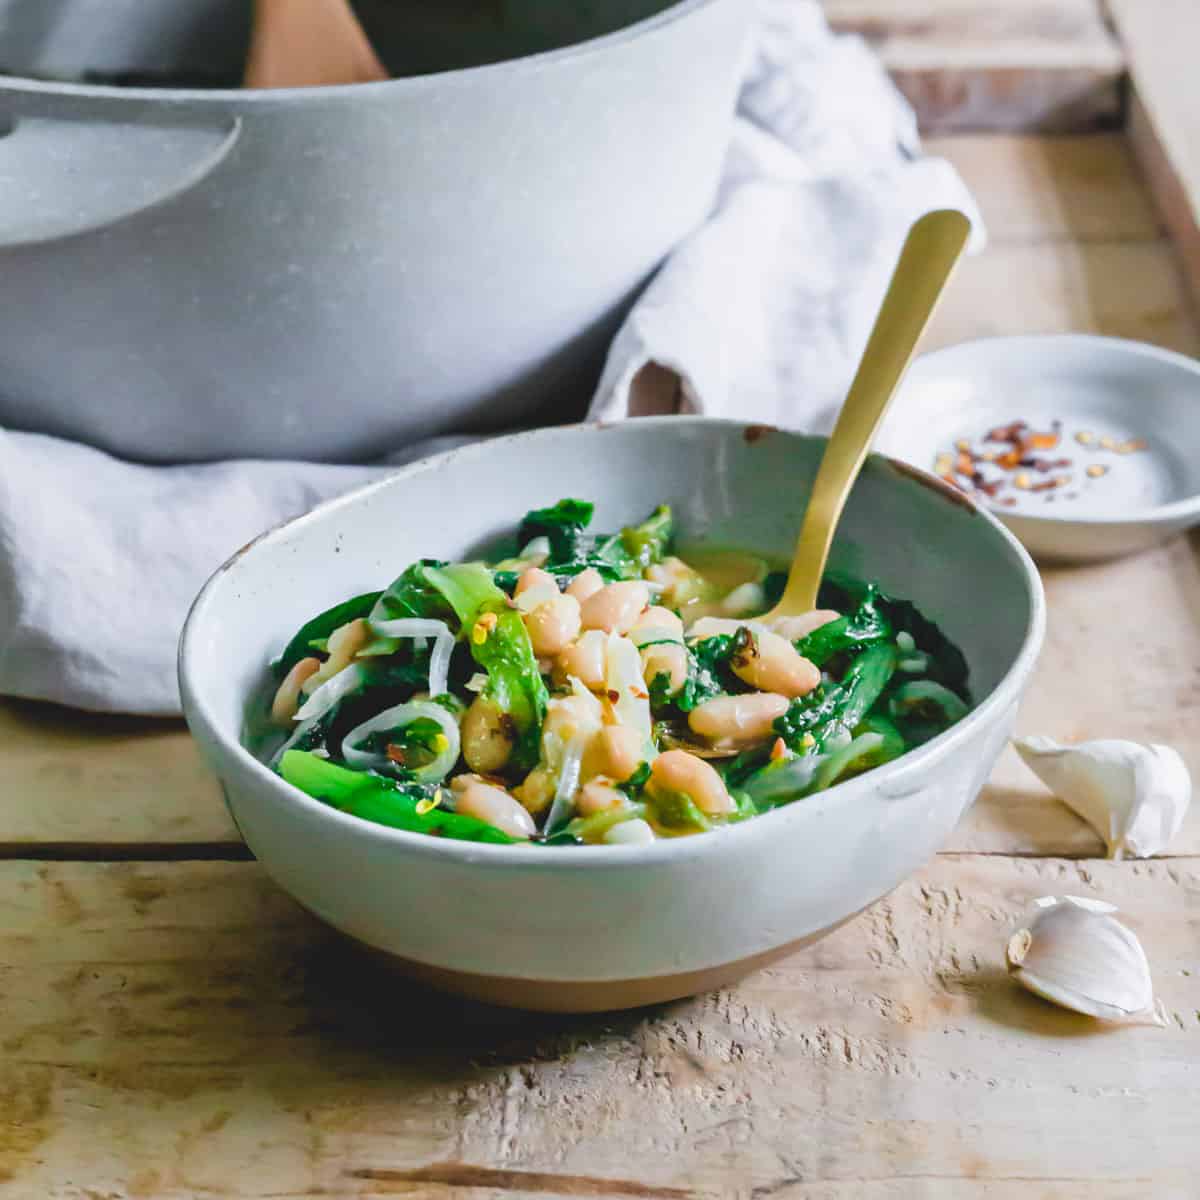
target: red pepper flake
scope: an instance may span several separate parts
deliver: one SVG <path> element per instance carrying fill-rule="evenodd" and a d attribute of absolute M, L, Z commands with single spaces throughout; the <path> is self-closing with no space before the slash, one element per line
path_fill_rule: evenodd
<path fill-rule="evenodd" d="M 999 499 L 998 503 L 1007 507 L 1014 507 L 1017 502 L 1015 497 L 1011 496 L 1006 496 Z"/>
<path fill-rule="evenodd" d="M 387 759 L 402 766 L 407 765 L 407 750 L 402 746 L 394 743 L 390 743 L 386 747 L 385 752 Z"/>
<path fill-rule="evenodd" d="M 1061 476 L 1033 484 L 1029 489 L 1032 492 L 1047 492 L 1067 485 L 1071 481 L 1069 476 Z"/>
<path fill-rule="evenodd" d="M 972 478 L 972 482 L 977 489 L 984 494 L 990 497 L 995 497 L 998 493 L 1005 485 L 1006 481 L 1002 479 L 991 481 L 986 480 L 982 475 L 977 473 Z"/>
<path fill-rule="evenodd" d="M 968 452 L 960 451 L 957 457 L 954 470 L 957 474 L 972 478 L 976 473 L 974 460 L 972 455 Z"/>
<path fill-rule="evenodd" d="M 632 696 L 637 699 L 649 699 L 649 692 L 634 687 L 630 689 Z"/>
<path fill-rule="evenodd" d="M 611 689 L 607 691 L 607 699 L 614 705 L 618 703 L 620 699 L 620 694 L 617 690 Z"/>
<path fill-rule="evenodd" d="M 986 441 L 1018 443 L 1022 440 L 1023 432 L 1028 428 L 1027 421 L 1014 421 L 1008 425 L 997 427 L 988 432 L 985 437 Z"/>

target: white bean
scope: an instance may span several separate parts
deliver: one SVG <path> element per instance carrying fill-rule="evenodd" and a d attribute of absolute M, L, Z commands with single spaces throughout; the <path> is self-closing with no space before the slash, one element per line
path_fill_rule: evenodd
<path fill-rule="evenodd" d="M 606 832 L 603 839 L 604 844 L 611 845 L 648 845 L 657 840 L 652 827 L 644 820 L 640 818 L 634 818 L 615 825 Z"/>
<path fill-rule="evenodd" d="M 357 654 L 370 640 L 371 635 L 366 619 L 359 618 L 336 629 L 327 640 L 327 658 L 317 671 L 311 674 L 303 684 L 302 693 L 308 696 L 323 683 L 351 664 Z"/>
<path fill-rule="evenodd" d="M 800 615 L 778 617 L 769 622 L 769 626 L 773 631 L 791 642 L 796 642 L 829 622 L 839 619 L 841 614 L 834 610 L 822 610 L 818 609 Z"/>
<path fill-rule="evenodd" d="M 557 789 L 557 778 L 551 770 L 544 766 L 539 766 L 534 768 L 518 786 L 513 789 L 514 794 L 527 811 L 537 816 L 550 807 Z"/>
<path fill-rule="evenodd" d="M 689 714 L 689 725 L 693 732 L 713 742 L 720 742 L 732 745 L 746 745 L 761 741 L 773 735 L 773 723 L 787 711 L 790 702 L 785 695 L 758 692 L 741 695 L 718 696 L 700 705 Z"/>
<path fill-rule="evenodd" d="M 660 639 L 666 637 L 675 637 L 682 640 L 683 632 L 683 623 L 679 616 L 671 610 L 659 605 L 653 605 L 640 614 L 628 633 L 631 639 L 639 648 L 648 640 Z"/>
<path fill-rule="evenodd" d="M 321 661 L 315 657 L 306 657 L 294 664 L 279 686 L 274 698 L 271 709 L 271 719 L 275 724 L 286 727 L 291 723 L 299 707 L 301 689 L 306 680 L 320 669 Z"/>
<path fill-rule="evenodd" d="M 645 584 L 634 579 L 610 584 L 591 595 L 582 605 L 582 624 L 585 629 L 596 629 L 623 634 L 629 631 L 648 604 L 649 592 Z"/>
<path fill-rule="evenodd" d="M 624 806 L 629 802 L 626 795 L 613 785 L 609 779 L 596 778 L 585 783 L 578 793 L 575 803 L 577 813 L 582 816 L 591 816 L 601 812 Z"/>
<path fill-rule="evenodd" d="M 580 603 L 571 595 L 559 594 L 539 605 L 523 617 L 535 654 L 539 659 L 555 657 L 568 647 L 579 635 L 581 626 Z"/>
<path fill-rule="evenodd" d="M 582 604 L 589 598 L 605 586 L 603 576 L 594 568 L 587 568 L 574 577 L 566 590 L 566 594 L 572 595 Z"/>
<path fill-rule="evenodd" d="M 672 696 L 679 692 L 687 681 L 689 668 L 688 654 L 682 645 L 661 643 L 649 646 L 640 652 L 644 679 L 648 688 L 659 675 L 666 675 L 669 680 L 667 694 Z"/>
<path fill-rule="evenodd" d="M 605 690 L 606 653 L 608 636 L 603 630 L 591 630 L 585 632 L 573 643 L 565 648 L 557 657 L 554 668 L 554 681 L 564 686 L 571 676 L 578 678 L 583 685 L 593 691 Z"/>
<path fill-rule="evenodd" d="M 602 728 L 590 740 L 584 754 L 581 773 L 584 778 L 603 776 L 621 782 L 630 778 L 645 757 L 642 739 L 637 730 L 626 726 L 609 725 Z"/>
<path fill-rule="evenodd" d="M 731 659 L 732 670 L 741 680 L 762 691 L 777 693 L 789 698 L 795 698 L 808 694 L 820 683 L 821 674 L 814 664 L 799 654 L 790 641 L 767 630 L 761 630 L 750 634 L 743 644 L 737 647 Z"/>
<path fill-rule="evenodd" d="M 520 576 L 514 590 L 514 595 L 519 596 L 533 587 L 547 585 L 557 588 L 556 582 L 553 576 L 538 567 L 528 567 Z"/>
<path fill-rule="evenodd" d="M 477 772 L 490 773 L 501 770 L 507 763 L 512 753 L 515 740 L 511 718 L 490 698 L 480 695 L 469 706 L 461 724 L 462 753 L 467 765 Z"/>
<path fill-rule="evenodd" d="M 520 803 L 501 788 L 481 781 L 472 781 L 460 790 L 457 788 L 456 812 L 471 816 L 488 824 L 515 838 L 527 839 L 536 832 L 536 826 L 530 814 Z"/>
<path fill-rule="evenodd" d="M 669 750 L 658 756 L 652 767 L 647 789 L 652 798 L 664 792 L 675 792 L 687 795 L 701 811 L 711 816 L 734 811 L 734 804 L 719 773 L 706 761 L 683 750 Z"/>
<path fill-rule="evenodd" d="M 663 589 L 662 597 L 665 602 L 676 608 L 680 608 L 689 603 L 709 596 L 712 590 L 703 577 L 679 557 L 668 556 L 659 563 L 651 566 L 645 571 L 645 577 Z"/>

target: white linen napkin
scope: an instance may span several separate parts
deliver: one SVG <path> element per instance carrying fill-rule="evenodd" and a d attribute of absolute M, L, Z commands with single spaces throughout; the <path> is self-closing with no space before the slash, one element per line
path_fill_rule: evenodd
<path fill-rule="evenodd" d="M 861 40 L 831 35 L 814 0 L 760 0 L 761 24 L 742 90 L 719 195 L 711 219 L 681 245 L 646 289 L 615 339 L 589 416 L 607 420 L 667 411 L 728 415 L 796 428 L 827 430 L 857 360 L 901 242 L 913 219 L 932 208 L 959 207 L 974 219 L 977 245 L 983 230 L 967 190 L 947 163 L 920 157 L 913 114 Z M 100 451 L 46 436 L 0 431 L 0 693 L 98 710 L 158 715 L 179 713 L 174 659 L 178 634 L 191 601 L 209 573 L 259 532 L 323 500 L 465 438 L 443 438 L 404 447 L 374 467 L 248 461 L 199 466 L 149 467 L 125 463 Z"/>

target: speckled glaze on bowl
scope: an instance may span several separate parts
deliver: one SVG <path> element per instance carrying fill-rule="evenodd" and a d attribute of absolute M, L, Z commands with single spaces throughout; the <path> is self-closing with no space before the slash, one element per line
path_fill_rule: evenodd
<path fill-rule="evenodd" d="M 976 709 L 954 728 L 904 758 L 814 797 L 725 831 L 636 847 L 592 847 L 555 851 L 441 841 L 375 826 L 336 811 L 291 789 L 243 748 L 239 739 L 250 698 L 265 685 L 265 666 L 304 619 L 345 596 L 383 586 L 416 557 L 460 557 L 511 526 L 526 510 L 568 495 L 595 499 L 597 528 L 619 526 L 665 500 L 674 505 L 688 539 L 788 554 L 823 444 L 820 439 L 702 418 L 663 418 L 543 430 L 471 447 L 422 462 L 269 533 L 231 559 L 205 586 L 190 615 L 181 641 L 180 676 L 185 712 L 202 751 L 223 782 L 231 810 L 249 845 L 276 882 L 316 915 L 429 983 L 492 1002 L 542 1010 L 602 1010 L 666 1000 L 721 985 L 832 929 L 891 890 L 933 854 L 981 787 L 1006 740 L 1044 634 L 1043 596 L 1037 573 L 1023 549 L 999 523 L 932 477 L 881 459 L 870 459 L 848 506 L 832 561 L 914 601 L 962 647 L 971 666 Z"/>

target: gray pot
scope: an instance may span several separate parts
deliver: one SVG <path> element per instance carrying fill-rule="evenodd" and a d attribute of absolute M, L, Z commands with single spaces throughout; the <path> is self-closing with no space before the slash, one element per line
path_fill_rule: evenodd
<path fill-rule="evenodd" d="M 0 424 L 70 436 L 136 459 L 167 461 L 245 456 L 364 459 L 421 435 L 578 417 L 594 384 L 608 340 L 639 287 L 674 244 L 702 219 L 712 199 L 734 102 L 749 7 L 746 0 L 623 0 L 565 5 L 556 0 L 485 0 L 362 4 L 360 14 L 392 70 L 438 72 L 355 87 L 259 92 L 217 87 L 112 86 L 112 81 L 233 84 L 238 78 L 247 36 L 247 0 L 0 0 L 0 67 L 39 78 L 0 78 L 0 237 L 5 302 L 0 331 Z"/>

